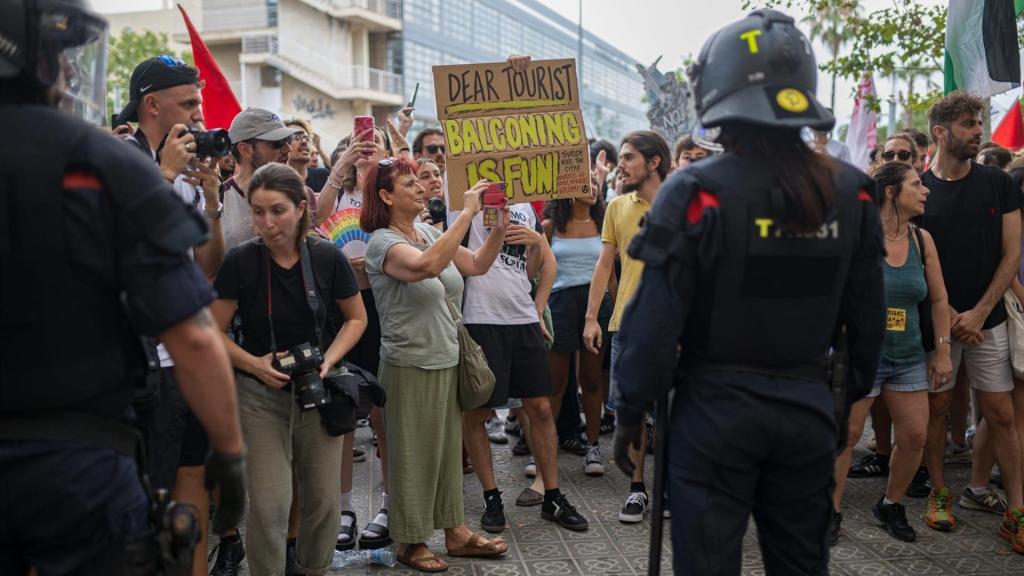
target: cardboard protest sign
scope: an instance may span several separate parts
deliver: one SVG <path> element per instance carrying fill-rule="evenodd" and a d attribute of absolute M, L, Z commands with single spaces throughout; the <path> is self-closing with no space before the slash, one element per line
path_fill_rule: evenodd
<path fill-rule="evenodd" d="M 524 72 L 515 72 L 507 62 L 470 65 L 434 66 L 433 70 L 437 111 L 445 137 L 450 210 L 462 209 L 462 193 L 481 179 L 506 183 L 506 194 L 509 204 L 590 195 L 590 173 L 589 152 L 582 115 L 580 111 L 575 59 L 532 61 Z"/>

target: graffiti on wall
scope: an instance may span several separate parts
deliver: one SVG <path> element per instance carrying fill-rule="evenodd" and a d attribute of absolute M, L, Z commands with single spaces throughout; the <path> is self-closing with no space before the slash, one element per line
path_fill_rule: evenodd
<path fill-rule="evenodd" d="M 336 113 L 330 102 L 326 101 L 323 97 L 308 98 L 300 94 L 296 94 L 292 102 L 297 111 L 306 115 L 313 119 L 333 118 Z"/>

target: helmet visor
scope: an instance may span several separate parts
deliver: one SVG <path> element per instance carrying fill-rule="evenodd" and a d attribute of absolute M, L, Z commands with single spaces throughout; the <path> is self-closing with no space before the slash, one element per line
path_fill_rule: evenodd
<path fill-rule="evenodd" d="M 100 125 L 104 123 L 107 40 L 107 24 L 102 20 L 80 12 L 55 12 L 40 13 L 40 55 L 37 72 L 40 80 L 45 86 L 50 86 L 55 98 L 59 99 L 59 107 L 70 114 L 92 124 Z"/>

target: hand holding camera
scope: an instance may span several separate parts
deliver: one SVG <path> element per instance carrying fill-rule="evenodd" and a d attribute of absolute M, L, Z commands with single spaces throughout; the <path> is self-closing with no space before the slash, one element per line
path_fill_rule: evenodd
<path fill-rule="evenodd" d="M 289 376 L 279 371 L 275 365 L 276 361 L 275 355 L 271 353 L 266 355 L 256 358 L 256 363 L 248 371 L 252 373 L 262 383 L 273 388 L 279 389 L 284 387 L 289 381 Z"/>
<path fill-rule="evenodd" d="M 196 157 L 195 150 L 195 138 L 184 124 L 176 124 L 166 136 L 162 144 L 157 150 L 160 160 L 160 169 L 166 179 L 172 181 L 180 174 L 184 172 L 189 163 Z"/>
<path fill-rule="evenodd" d="M 319 347 L 305 342 L 296 346 L 291 347 L 287 353 L 280 354 L 273 357 L 273 368 L 288 375 L 293 386 L 296 401 L 299 407 L 304 411 L 315 409 L 330 403 L 330 399 L 320 376 L 320 370 L 325 361 Z"/>
<path fill-rule="evenodd" d="M 189 184 L 202 188 L 204 199 L 208 210 L 213 210 L 220 204 L 219 193 L 220 180 L 217 170 L 215 158 L 211 158 L 206 161 L 195 159 L 191 164 L 191 169 L 186 171 L 186 179 Z"/>

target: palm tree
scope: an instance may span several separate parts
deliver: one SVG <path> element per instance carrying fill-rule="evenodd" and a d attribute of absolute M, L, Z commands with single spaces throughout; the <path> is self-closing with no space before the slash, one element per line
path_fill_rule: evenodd
<path fill-rule="evenodd" d="M 811 14 L 802 19 L 802 23 L 809 26 L 809 35 L 811 40 L 821 40 L 828 50 L 833 60 L 838 57 L 842 47 L 855 37 L 854 27 L 849 25 L 852 18 L 858 17 L 861 13 L 861 7 L 858 0 L 829 0 L 816 3 Z M 833 71 L 831 81 L 831 108 L 835 109 L 837 72 Z"/>

